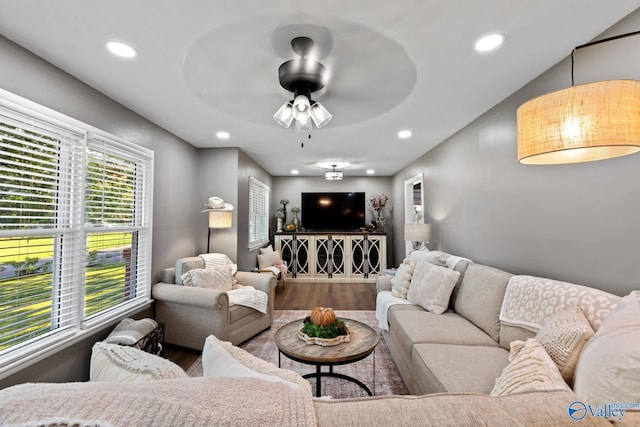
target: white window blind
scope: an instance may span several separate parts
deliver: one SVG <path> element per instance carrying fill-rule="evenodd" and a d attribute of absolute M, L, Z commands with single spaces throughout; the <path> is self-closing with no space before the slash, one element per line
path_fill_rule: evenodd
<path fill-rule="evenodd" d="M 150 159 L 146 155 L 107 138 L 90 135 L 87 148 L 85 190 L 85 231 L 86 243 L 85 278 L 85 319 L 118 307 L 131 301 L 148 299 L 150 292 L 150 215 L 150 202 L 147 198 L 151 184 Z"/>
<path fill-rule="evenodd" d="M 143 301 L 150 301 L 151 222 L 153 153 L 114 138 L 89 134 L 95 130 L 87 125 L 85 129 L 70 117 L 67 123 L 56 113 L 47 114 L 44 108 L 37 111 L 4 99 L 0 91 L 0 366 L 13 362 L 62 340 L 84 327 L 83 321 L 91 316 L 98 321 L 106 321 L 115 315 L 114 308 L 129 309 Z"/>
<path fill-rule="evenodd" d="M 74 211 L 74 188 L 79 186 L 81 177 L 73 174 L 75 168 L 82 170 L 80 157 L 72 154 L 84 145 L 84 136 L 72 130 L 60 127 L 10 109 L 0 108 L 0 340 L 0 352 L 31 340 L 62 332 L 75 325 L 77 320 L 72 307 L 77 304 L 75 278 L 71 271 L 63 268 L 73 257 L 78 245 L 78 234 L 72 225 L 79 215 L 79 206 Z"/>
<path fill-rule="evenodd" d="M 250 177 L 249 206 L 249 249 L 255 249 L 269 242 L 269 198 L 270 190 L 268 186 L 264 184 L 254 177 Z"/>

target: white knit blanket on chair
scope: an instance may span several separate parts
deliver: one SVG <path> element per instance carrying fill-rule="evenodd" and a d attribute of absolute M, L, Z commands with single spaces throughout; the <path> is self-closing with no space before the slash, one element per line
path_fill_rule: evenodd
<path fill-rule="evenodd" d="M 268 309 L 268 294 L 262 291 L 258 290 L 251 286 L 238 285 L 234 285 L 234 289 L 227 291 L 229 298 L 229 302 L 231 306 L 236 305 L 241 305 L 249 307 L 266 314 Z"/>

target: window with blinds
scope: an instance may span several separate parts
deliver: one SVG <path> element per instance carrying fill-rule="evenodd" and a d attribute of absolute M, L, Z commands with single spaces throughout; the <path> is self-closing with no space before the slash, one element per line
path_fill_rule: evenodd
<path fill-rule="evenodd" d="M 0 362 L 16 360 L 63 339 L 88 326 L 89 322 L 103 322 L 150 301 L 151 222 L 153 153 L 110 136 L 93 134 L 88 125 L 85 129 L 72 119 L 65 121 L 10 102 L 0 97 Z"/>
<path fill-rule="evenodd" d="M 250 177 L 249 202 L 249 249 L 255 249 L 269 242 L 269 200 L 270 190 L 268 186 L 264 184 L 254 177 Z"/>

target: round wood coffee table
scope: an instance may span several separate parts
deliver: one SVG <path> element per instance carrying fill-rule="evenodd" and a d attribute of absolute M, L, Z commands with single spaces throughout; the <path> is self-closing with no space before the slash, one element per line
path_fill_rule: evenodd
<path fill-rule="evenodd" d="M 342 343 L 335 346 L 326 347 L 313 344 L 307 344 L 298 337 L 298 333 L 303 325 L 303 318 L 286 324 L 275 333 L 275 341 L 279 350 L 278 361 L 281 366 L 281 354 L 295 361 L 316 366 L 316 371 L 302 376 L 307 379 L 316 377 L 316 396 L 321 397 L 321 377 L 333 377 L 348 380 L 360 386 L 372 397 L 372 391 L 362 382 L 350 376 L 333 372 L 333 366 L 352 363 L 363 359 L 373 352 L 373 375 L 375 392 L 375 348 L 379 341 L 378 333 L 369 326 L 355 320 L 341 318 L 347 326 L 351 335 L 350 342 Z M 321 369 L 322 366 L 329 366 L 329 371 L 324 373 Z"/>

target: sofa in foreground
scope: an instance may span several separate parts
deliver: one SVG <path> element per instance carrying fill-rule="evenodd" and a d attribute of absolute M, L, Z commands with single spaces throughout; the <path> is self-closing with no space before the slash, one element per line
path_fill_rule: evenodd
<path fill-rule="evenodd" d="M 567 409 L 577 397 L 570 391 L 525 392 L 499 397 L 476 393 L 443 393 L 419 396 L 385 396 L 350 399 L 319 399 L 313 397 L 310 384 L 296 373 L 278 368 L 273 364 L 258 359 L 241 349 L 212 336 L 207 338 L 203 352 L 203 377 L 191 378 L 170 362 L 138 350 L 100 343 L 96 344 L 92 358 L 92 381 L 83 383 L 47 384 L 23 384 L 0 390 L 0 424 L 4 426 L 243 426 L 477 426 L 553 426 L 581 424 L 568 418 Z M 613 418 L 593 417 L 583 424 L 591 426 L 632 426 L 640 423 L 640 413 L 627 413 Z"/>

